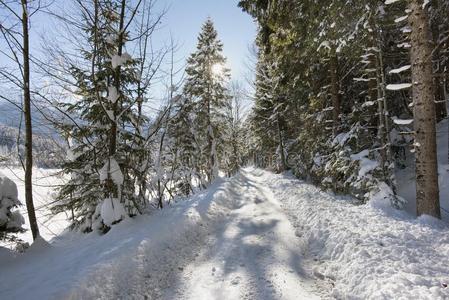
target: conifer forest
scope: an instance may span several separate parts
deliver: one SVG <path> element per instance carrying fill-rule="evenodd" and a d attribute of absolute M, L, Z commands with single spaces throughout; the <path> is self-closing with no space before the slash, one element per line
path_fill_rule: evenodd
<path fill-rule="evenodd" d="M 0 0 L 0 299 L 215 299 L 219 300 L 330 299 L 449 299 L 449 0 Z"/>

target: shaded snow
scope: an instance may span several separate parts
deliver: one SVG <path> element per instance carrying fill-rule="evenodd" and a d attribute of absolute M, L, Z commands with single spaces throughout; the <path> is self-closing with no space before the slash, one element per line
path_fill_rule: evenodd
<path fill-rule="evenodd" d="M 302 236 L 303 244 L 302 251 L 314 257 L 317 262 L 314 271 L 315 275 L 328 283 L 331 299 L 449 299 L 449 289 L 445 287 L 449 280 L 449 271 L 447 267 L 447 258 L 449 254 L 449 227 L 443 222 L 430 217 L 412 218 L 404 212 L 393 210 L 389 204 L 377 201 L 364 205 L 354 205 L 349 201 L 321 191 L 312 185 L 302 183 L 290 176 L 275 175 L 265 172 L 259 171 L 260 175 L 289 214 L 298 235 Z"/>
<path fill-rule="evenodd" d="M 448 149 L 448 120 L 440 122 L 437 126 L 437 138 L 438 148 L 437 146 L 438 158 L 439 185 L 440 193 L 440 201 L 442 218 L 447 221 L 449 220 L 449 172 Z M 396 175 L 398 183 L 398 194 L 407 200 L 408 202 L 405 208 L 407 212 L 413 215 L 416 215 L 416 185 L 414 168 L 415 168 L 413 153 L 407 151 L 407 168 L 401 170 L 397 170 Z"/>
<path fill-rule="evenodd" d="M 121 55 L 116 54 L 111 56 L 111 60 L 112 68 L 116 68 L 123 65 L 132 60 L 132 59 L 131 55 L 125 52 Z"/>

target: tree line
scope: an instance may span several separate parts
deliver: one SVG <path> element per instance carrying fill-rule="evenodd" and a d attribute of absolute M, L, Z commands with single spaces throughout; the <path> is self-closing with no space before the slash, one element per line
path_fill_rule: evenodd
<path fill-rule="evenodd" d="M 401 207 L 405 201 L 397 196 L 396 168 L 403 167 L 410 152 L 415 158 L 417 213 L 440 217 L 436 138 L 436 124 L 448 116 L 449 42 L 448 1 L 394 0 L 334 1 L 241 0 L 238 5 L 255 19 L 259 26 L 256 42 L 258 49 L 255 88 L 255 105 L 248 122 L 253 133 L 250 151 L 256 164 L 263 167 L 274 167 L 280 170 L 292 169 L 295 174 L 336 192 L 354 195 L 363 202 L 382 190 L 387 192 L 393 206 Z"/>
<path fill-rule="evenodd" d="M 206 20 L 198 37 L 197 50 L 188 57 L 185 67 L 176 64 L 177 45 L 172 39 L 165 45 L 154 45 L 153 37 L 162 22 L 166 11 L 156 11 L 155 0 L 75 0 L 65 3 L 62 9 L 52 2 L 46 7 L 42 1 L 24 1 L 20 3 L 1 1 L 11 26 L 1 25 L 4 41 L 10 47 L 2 53 L 16 62 L 16 69 L 6 64 L 1 74 L 6 81 L 13 82 L 22 93 L 23 103 L 15 101 L 15 95 L 2 96 L 3 100 L 16 104 L 25 117 L 25 134 L 28 139 L 32 137 L 31 105 L 47 107 L 40 111 L 59 133 L 67 148 L 67 156 L 62 162 L 61 174 L 68 180 L 58 188 L 56 198 L 51 207 L 53 213 L 67 212 L 70 216 L 71 228 L 85 232 L 96 230 L 105 233 L 114 225 L 125 218 L 147 213 L 207 187 L 222 172 L 229 176 L 235 173 L 242 163 L 243 141 L 243 88 L 236 82 L 232 82 L 221 42 L 211 19 Z M 38 12 L 54 20 L 58 25 L 58 32 L 41 38 L 46 42 L 30 50 L 29 35 L 29 19 Z M 26 141 L 25 170 L 26 201 L 33 237 L 39 236 L 32 200 L 32 175 L 33 157 L 31 140 Z M 23 22 L 22 31 L 18 30 L 16 20 Z M 157 98 L 154 93 L 163 95 Z"/>

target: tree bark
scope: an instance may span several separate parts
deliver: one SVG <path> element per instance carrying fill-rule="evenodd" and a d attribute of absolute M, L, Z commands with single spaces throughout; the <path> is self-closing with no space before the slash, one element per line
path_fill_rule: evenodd
<path fill-rule="evenodd" d="M 30 84 L 29 42 L 28 21 L 28 13 L 27 0 L 21 0 L 22 8 L 22 19 L 23 41 L 23 85 L 25 128 L 25 155 L 26 159 L 25 168 L 25 198 L 29 221 L 34 241 L 39 236 L 39 232 L 33 200 L 32 183 L 32 169 L 33 165 L 32 142 L 32 130 L 31 107 Z"/>
<path fill-rule="evenodd" d="M 120 96 L 119 97 L 112 105 L 113 117 L 115 118 L 111 122 L 111 126 L 109 136 L 109 160 L 115 156 L 117 149 L 117 143 L 118 123 L 117 117 L 119 113 L 120 103 Z M 120 17 L 119 22 L 117 55 L 120 56 L 123 54 L 124 36 L 125 32 L 123 32 L 124 26 L 125 11 L 126 5 L 126 0 L 122 0 L 121 3 Z M 116 185 L 110 177 L 110 173 L 108 171 L 108 178 L 106 182 L 106 193 L 115 198 L 119 198 L 119 191 Z M 121 84 L 120 80 L 121 76 L 121 68 L 119 64 L 114 71 L 113 77 L 114 81 L 114 86 L 117 92 L 120 95 L 120 89 Z M 110 160 L 109 163 L 110 166 Z"/>
<path fill-rule="evenodd" d="M 124 31 L 123 33 L 124 25 L 125 12 L 126 4 L 126 0 L 121 0 L 121 8 L 118 35 L 118 44 L 117 55 L 121 56 L 123 51 L 124 37 Z M 115 155 L 116 151 L 117 143 L 117 119 L 113 120 L 111 127 L 110 136 L 109 154 L 111 157 Z M 118 93 L 120 93 L 120 85 L 121 67 L 117 65 L 114 75 L 114 85 Z M 120 107 L 119 103 L 119 99 L 113 103 L 114 118 L 116 117 L 118 112 L 118 108 Z"/>
<path fill-rule="evenodd" d="M 427 214 L 435 217 L 440 218 L 438 175 L 436 143 L 436 122 L 435 118 L 434 85 L 432 77 L 432 52 L 431 37 L 428 14 L 424 8 L 421 0 L 412 0 L 410 3 L 410 11 L 409 22 L 412 30 L 411 35 L 411 56 L 414 110 L 415 141 L 416 155 L 416 191 L 417 215 Z"/>

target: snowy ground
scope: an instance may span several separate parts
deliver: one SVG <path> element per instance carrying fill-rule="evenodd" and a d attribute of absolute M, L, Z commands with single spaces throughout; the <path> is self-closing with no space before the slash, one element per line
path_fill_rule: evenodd
<path fill-rule="evenodd" d="M 49 240 L 61 234 L 69 224 L 67 220 L 67 215 L 63 213 L 56 215 L 51 215 L 49 208 L 50 204 L 54 201 L 54 194 L 57 187 L 63 182 L 63 178 L 57 175 L 59 170 L 34 168 L 33 171 L 33 198 L 40 234 L 45 240 Z M 2 173 L 15 182 L 18 188 L 18 197 L 22 204 L 20 210 L 25 220 L 25 224 L 23 227 L 27 229 L 27 231 L 18 235 L 19 238 L 31 244 L 32 239 L 25 201 L 24 180 L 23 182 L 24 172 L 22 168 L 12 167 L 1 167 L 0 172 Z"/>
<path fill-rule="evenodd" d="M 260 180 L 266 182 L 269 188 L 276 191 L 275 196 L 282 204 L 283 210 L 288 213 L 297 235 L 301 238 L 305 255 L 315 260 L 314 275 L 328 284 L 331 299 L 449 299 L 449 270 L 446 265 L 449 254 L 449 227 L 447 223 L 428 216 L 416 218 L 405 212 L 392 209 L 388 200 L 378 199 L 365 205 L 354 205 L 350 198 L 337 197 L 321 191 L 312 185 L 300 182 L 291 176 L 277 176 L 261 171 L 255 171 L 261 174 Z"/>
<path fill-rule="evenodd" d="M 449 228 L 445 223 L 426 217 L 415 219 L 405 213 L 391 210 L 388 203 L 379 200 L 364 206 L 354 206 L 349 199 L 343 199 L 323 192 L 311 185 L 303 183 L 288 175 L 278 175 L 248 167 L 231 179 L 218 181 L 204 192 L 152 215 L 126 220 L 115 226 L 107 235 L 66 233 L 52 240 L 50 245 L 40 241 L 26 253 L 13 258 L 8 253 L 0 252 L 0 282 L 1 298 L 10 299 L 261 299 L 449 299 L 447 258 L 449 254 Z"/>
<path fill-rule="evenodd" d="M 300 253 L 300 240 L 295 235 L 295 230 L 270 189 L 265 188 L 266 182 L 260 180 L 249 171 L 242 171 L 214 195 L 214 203 L 220 203 L 225 210 L 227 217 L 225 222 L 219 224 L 207 241 L 207 246 L 202 249 L 197 258 L 183 269 L 180 275 L 181 283 L 169 298 L 176 299 L 314 299 L 319 297 L 313 295 L 314 283 L 304 258 Z"/>

